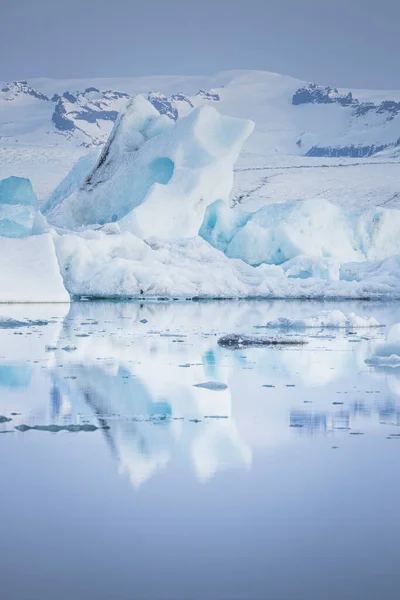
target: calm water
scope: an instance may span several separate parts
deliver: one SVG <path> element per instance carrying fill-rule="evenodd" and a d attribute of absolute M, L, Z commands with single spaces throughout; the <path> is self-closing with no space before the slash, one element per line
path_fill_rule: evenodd
<path fill-rule="evenodd" d="M 399 596 L 400 518 L 400 486 L 398 474 L 400 451 L 400 370 L 369 368 L 365 363 L 392 324 L 400 321 L 400 304 L 267 302 L 158 304 L 82 303 L 72 305 L 2 306 L 0 313 L 18 319 L 48 320 L 48 324 L 16 329 L 0 329 L 0 414 L 7 419 L 0 426 L 1 501 L 0 578 L 1 600 L 276 600 L 385 599 Z M 308 331 L 308 345 L 303 347 L 257 348 L 234 351 L 217 346 L 219 334 L 261 332 L 253 327 L 280 316 L 305 317 L 331 307 L 375 317 L 387 326 L 382 329 Z M 213 390 L 195 385 L 207 382 L 226 384 L 226 389 Z"/>

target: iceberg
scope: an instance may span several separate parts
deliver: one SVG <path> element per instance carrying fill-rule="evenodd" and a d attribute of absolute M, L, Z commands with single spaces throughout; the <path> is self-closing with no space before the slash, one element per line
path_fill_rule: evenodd
<path fill-rule="evenodd" d="M 0 303 L 19 302 L 69 302 L 70 298 L 62 279 L 51 233 L 44 233 L 39 235 L 33 235 L 20 239 L 11 239 L 4 237 L 0 237 L 0 253 L 1 257 L 0 266 Z"/>
<path fill-rule="evenodd" d="M 46 214 L 52 211 L 62 202 L 64 198 L 70 195 L 83 186 L 88 176 L 95 166 L 99 158 L 99 151 L 93 150 L 87 154 L 83 155 L 75 164 L 67 175 L 55 189 L 47 200 L 43 204 L 41 207 L 41 213 Z"/>
<path fill-rule="evenodd" d="M 342 208 L 322 199 L 316 199 L 266 205 L 253 212 L 240 205 L 229 207 L 234 164 L 245 141 L 253 129 L 252 121 L 223 116 L 210 106 L 204 106 L 175 121 L 160 113 L 143 96 L 136 96 L 118 118 L 103 151 L 90 153 L 79 161 L 39 210 L 30 181 L 13 177 L 0 183 L 0 227 L 0 251 L 4 257 L 0 265 L 0 302 L 68 301 L 69 297 L 181 299 L 222 298 L 400 298 L 400 211 L 377 207 L 366 210 Z"/>
<path fill-rule="evenodd" d="M 228 200 L 233 180 L 233 168 L 243 144 L 252 131 L 254 124 L 250 121 L 222 116 L 213 108 L 206 106 L 197 109 L 175 123 L 165 115 L 160 115 L 150 102 L 141 96 L 136 96 L 116 123 L 95 167 L 88 175 L 83 185 L 56 205 L 53 197 L 45 208 L 49 222 L 58 227 L 78 230 L 84 227 L 118 223 L 120 231 L 127 231 L 143 239 L 154 237 L 166 240 L 196 237 L 202 224 L 207 207 L 218 200 Z M 63 186 L 67 191 L 68 187 L 64 182 Z"/>
<path fill-rule="evenodd" d="M 0 302 L 69 302 L 69 295 L 64 286 L 59 267 L 52 236 L 47 230 L 47 225 L 44 218 L 38 211 L 38 202 L 29 179 L 10 177 L 0 182 L 0 252 L 1 256 L 0 267 Z"/>
<path fill-rule="evenodd" d="M 38 208 L 38 201 L 29 179 L 12 176 L 0 181 L 0 237 L 18 238 L 27 236 L 31 234 Z"/>
<path fill-rule="evenodd" d="M 251 265 L 258 265 L 264 263 L 282 265 L 299 257 L 311 257 L 325 261 L 330 258 L 331 263 L 307 265 L 293 264 L 288 265 L 288 276 L 306 278 L 316 275 L 331 279 L 337 277 L 338 270 L 334 263 L 356 262 L 370 260 L 378 260 L 400 254 L 400 210 L 377 207 L 366 209 L 346 209 L 322 199 L 312 199 L 275 204 L 269 204 L 250 214 L 239 213 L 235 218 L 230 217 L 226 208 L 220 205 L 210 207 L 200 233 L 207 240 L 225 252 L 230 258 L 239 258 Z"/>

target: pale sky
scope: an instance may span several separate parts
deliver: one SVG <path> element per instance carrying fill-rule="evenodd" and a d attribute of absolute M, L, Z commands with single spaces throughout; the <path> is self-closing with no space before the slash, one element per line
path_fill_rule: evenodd
<path fill-rule="evenodd" d="M 393 0 L 146 0 L 0 0 L 1 16 L 0 57 L 0 80 L 5 81 L 36 77 L 79 78 L 165 74 L 206 75 L 229 69 L 263 69 L 338 87 L 400 89 L 399 46 L 400 1 Z"/>

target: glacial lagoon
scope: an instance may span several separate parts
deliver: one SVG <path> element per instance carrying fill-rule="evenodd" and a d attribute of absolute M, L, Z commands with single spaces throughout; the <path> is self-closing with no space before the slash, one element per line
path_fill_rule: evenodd
<path fill-rule="evenodd" d="M 0 583 L 3 600 L 264 600 L 389 599 L 398 586 L 400 484 L 397 476 L 400 453 L 400 369 L 366 364 L 393 324 L 400 322 L 400 304 L 367 302 L 223 301 L 219 302 L 77 302 L 69 305 L 2 305 L 1 315 L 11 320 L 0 325 L 0 424 L 1 490 Z M 301 333 L 306 345 L 231 348 L 218 345 L 220 337 L 235 333 L 249 336 L 261 333 L 266 322 L 280 317 L 307 318 L 322 310 L 335 309 L 375 318 L 385 327 L 352 329 L 312 329 Z"/>

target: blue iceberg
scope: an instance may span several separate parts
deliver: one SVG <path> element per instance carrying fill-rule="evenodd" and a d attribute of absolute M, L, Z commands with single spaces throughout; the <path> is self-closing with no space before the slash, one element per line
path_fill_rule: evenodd
<path fill-rule="evenodd" d="M 0 236 L 4 237 L 17 238 L 24 237 L 31 235 L 35 219 L 38 209 L 38 201 L 29 179 L 12 176 L 8 178 L 0 181 Z"/>

